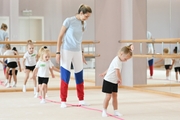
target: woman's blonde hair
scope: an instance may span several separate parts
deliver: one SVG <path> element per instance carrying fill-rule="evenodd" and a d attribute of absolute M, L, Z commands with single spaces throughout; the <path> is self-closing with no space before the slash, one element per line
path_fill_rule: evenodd
<path fill-rule="evenodd" d="M 122 53 L 123 52 L 125 54 L 129 54 L 131 57 L 133 55 L 132 50 L 133 52 L 133 47 L 132 49 L 133 45 L 131 43 L 130 45 L 122 47 L 118 52 L 118 54 Z"/>
<path fill-rule="evenodd" d="M 92 13 L 92 12 L 91 8 L 87 5 L 83 4 L 81 4 L 78 10 L 78 14 L 80 14 L 82 12 L 84 14 L 88 13 Z M 85 29 L 84 26 L 84 21 L 81 21 L 82 27 L 82 28 L 83 33 Z"/>
<path fill-rule="evenodd" d="M 81 11 L 83 14 L 89 13 L 92 13 L 92 9 L 87 5 L 83 4 L 81 4 L 78 10 L 78 13 L 79 15 Z"/>

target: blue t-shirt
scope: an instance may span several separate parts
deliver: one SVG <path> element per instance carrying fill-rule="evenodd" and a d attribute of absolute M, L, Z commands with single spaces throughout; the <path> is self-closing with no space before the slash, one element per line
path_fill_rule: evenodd
<path fill-rule="evenodd" d="M 0 30 L 0 41 L 5 41 L 6 38 L 8 38 L 8 33 L 5 31 L 1 29 Z M 0 47 L 3 47 L 3 44 L 0 44 Z"/>
<path fill-rule="evenodd" d="M 86 22 L 84 20 L 84 27 L 82 24 L 80 20 L 79 20 L 74 16 L 69 18 L 68 19 L 67 17 L 63 23 L 63 27 L 64 25 L 67 29 L 63 39 L 62 49 L 68 50 L 71 51 L 81 51 L 81 46 L 83 34 L 84 32 L 83 33 L 82 28 L 83 26 L 85 30 L 86 26 Z"/>

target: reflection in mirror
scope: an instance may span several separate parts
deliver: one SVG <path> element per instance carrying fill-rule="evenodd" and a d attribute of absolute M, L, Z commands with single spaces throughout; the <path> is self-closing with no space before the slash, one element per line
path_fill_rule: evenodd
<path fill-rule="evenodd" d="M 173 0 L 147 0 L 147 31 L 149 31 L 152 38 L 150 39 L 162 39 L 166 40 L 168 38 L 179 38 L 180 36 L 180 31 L 179 33 L 180 26 L 178 26 L 180 17 L 178 17 L 179 15 L 179 7 L 176 6 L 180 4 L 180 0 L 175 1 Z M 147 60 L 148 65 L 147 74 L 147 85 L 152 87 L 147 87 L 145 88 L 150 89 L 167 92 L 178 93 L 177 89 L 180 86 L 178 80 L 176 80 L 179 75 L 179 74 L 175 72 L 176 70 L 175 71 L 177 64 L 176 62 L 172 67 L 172 65 L 175 61 L 179 61 L 179 59 L 169 58 L 148 58 Z M 175 47 L 179 48 L 179 43 L 155 43 L 153 47 L 154 47 L 154 50 L 155 54 L 175 54 L 174 51 Z M 180 53 L 179 49 L 177 49 L 177 53 Z M 147 39 L 149 38 L 147 34 Z"/>

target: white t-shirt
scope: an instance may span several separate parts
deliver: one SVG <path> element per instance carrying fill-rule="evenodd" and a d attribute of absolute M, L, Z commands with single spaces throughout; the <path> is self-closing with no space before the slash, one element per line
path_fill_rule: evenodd
<path fill-rule="evenodd" d="M 12 50 L 6 50 L 4 53 L 4 55 L 14 55 L 14 51 Z M 7 63 L 12 62 L 16 62 L 16 58 L 7 58 Z"/>
<path fill-rule="evenodd" d="M 24 54 L 23 58 L 26 59 L 25 62 L 25 66 L 35 66 L 36 64 L 36 59 L 37 53 L 35 52 L 31 54 L 28 53 L 28 51 Z"/>
<path fill-rule="evenodd" d="M 116 69 L 119 69 L 121 72 L 122 66 L 122 62 L 117 55 L 112 61 L 110 65 L 104 78 L 105 80 L 115 84 L 117 84 L 119 79 L 118 78 L 116 74 Z"/>
<path fill-rule="evenodd" d="M 172 59 L 170 58 L 165 58 L 164 61 L 164 65 L 172 65 Z"/>
<path fill-rule="evenodd" d="M 39 60 L 36 65 L 36 68 L 38 68 L 38 71 L 37 76 L 40 77 L 49 77 L 49 68 L 52 68 L 52 65 L 50 60 L 45 62 Z"/>
<path fill-rule="evenodd" d="M 75 16 L 67 18 L 66 18 L 63 23 L 63 27 L 64 25 L 67 29 L 63 39 L 62 48 L 66 50 L 75 51 L 81 51 L 81 46 L 83 34 L 84 32 L 83 33 L 82 28 L 83 26 L 85 30 L 86 26 L 86 21 L 84 21 L 84 25 L 82 25 L 81 21 L 76 18 Z"/>
<path fill-rule="evenodd" d="M 176 58 L 177 59 L 173 59 L 175 60 L 174 65 L 174 67 L 180 67 L 180 59 Z"/>

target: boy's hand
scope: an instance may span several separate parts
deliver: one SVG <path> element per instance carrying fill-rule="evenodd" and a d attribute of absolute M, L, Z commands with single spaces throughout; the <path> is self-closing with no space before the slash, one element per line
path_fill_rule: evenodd
<path fill-rule="evenodd" d="M 101 77 L 104 77 L 105 75 L 106 74 L 102 73 L 98 75 Z"/>
<path fill-rule="evenodd" d="M 118 80 L 118 84 L 122 85 L 120 84 L 122 84 L 122 80 Z"/>

